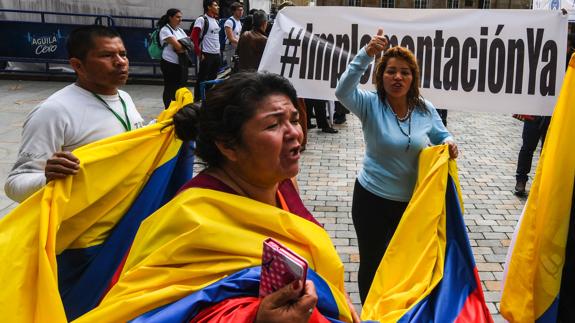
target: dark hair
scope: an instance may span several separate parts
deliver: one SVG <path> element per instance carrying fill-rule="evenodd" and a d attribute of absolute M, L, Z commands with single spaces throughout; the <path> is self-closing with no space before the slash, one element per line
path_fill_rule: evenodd
<path fill-rule="evenodd" d="M 396 46 L 387 50 L 381 58 L 376 67 L 375 76 L 375 81 L 378 95 L 382 101 L 385 101 L 386 95 L 384 84 L 383 77 L 388 61 L 392 58 L 398 58 L 404 60 L 410 68 L 413 79 L 407 94 L 407 104 L 409 109 L 417 109 L 423 112 L 428 112 L 428 110 L 423 99 L 421 98 L 419 90 L 419 84 L 420 80 L 419 67 L 416 58 L 410 50 L 404 47 Z"/>
<path fill-rule="evenodd" d="M 119 32 L 109 27 L 100 25 L 87 25 L 75 29 L 69 34 L 66 45 L 69 58 L 77 58 L 81 60 L 85 59 L 88 52 L 94 48 L 94 38 L 99 37 L 120 38 Z"/>
<path fill-rule="evenodd" d="M 164 15 L 159 19 L 158 24 L 157 23 L 158 28 L 162 28 L 169 23 L 169 18 L 170 18 L 181 12 L 181 10 L 180 9 L 172 8 L 170 9 L 168 9 Z"/>
<path fill-rule="evenodd" d="M 247 16 L 246 15 L 242 21 L 242 28 L 240 32 L 240 35 L 247 31 L 252 30 L 253 22 L 253 15 L 249 14 Z"/>
<path fill-rule="evenodd" d="M 216 0 L 203 0 L 203 6 L 204 12 L 207 12 L 209 6 L 211 6 L 214 2 L 218 4 L 220 3 Z"/>
<path fill-rule="evenodd" d="M 196 140 L 196 154 L 211 167 L 217 167 L 221 165 L 225 158 L 216 146 L 216 141 L 231 148 L 243 144 L 242 130 L 245 123 L 254 116 L 260 102 L 273 94 L 284 94 L 288 96 L 293 105 L 297 107 L 297 93 L 291 83 L 285 78 L 279 75 L 265 72 L 240 72 L 233 75 L 207 92 L 205 101 L 200 108 L 196 105 L 189 105 L 183 108 L 174 115 L 173 121 L 177 137 L 185 141 Z"/>
<path fill-rule="evenodd" d="M 266 13 L 262 10 L 257 10 L 253 15 L 253 20 L 252 29 L 258 29 L 264 25 L 268 18 Z"/>
<path fill-rule="evenodd" d="M 235 2 L 231 4 L 230 8 L 232 13 L 234 12 L 238 9 L 243 7 L 243 5 L 242 4 L 238 2 Z"/>

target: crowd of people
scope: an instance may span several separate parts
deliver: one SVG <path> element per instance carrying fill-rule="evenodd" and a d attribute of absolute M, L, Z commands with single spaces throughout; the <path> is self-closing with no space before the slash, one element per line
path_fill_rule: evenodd
<path fill-rule="evenodd" d="M 337 133 L 326 117 L 326 101 L 310 99 L 301 100 L 288 80 L 278 75 L 257 71 L 269 33 L 269 17 L 263 10 L 254 10 L 243 21 L 244 7 L 236 1 L 229 6 L 230 17 L 224 22 L 225 42 L 223 49 L 220 42 L 219 3 L 215 0 L 205 0 L 204 14 L 196 19 L 189 35 L 181 26 L 183 12 L 170 8 L 158 23 L 160 42 L 164 47 L 160 64 L 164 79 L 163 102 L 166 109 L 175 97 L 176 90 L 187 85 L 190 51 L 194 51 L 199 61 L 198 83 L 216 79 L 222 64 L 230 66 L 237 61 L 237 71 L 207 92 L 205 102 L 184 107 L 173 118 L 175 129 L 179 139 L 196 141 L 195 154 L 208 165 L 181 189 L 182 194 L 193 187 L 232 194 L 292 213 L 321 229 L 321 225 L 306 208 L 299 195 L 296 181 L 301 153 L 305 147 L 305 130 L 315 127 L 310 119 L 315 116 L 319 128 L 325 133 Z M 351 213 L 358 240 L 360 259 L 358 278 L 361 301 L 365 301 L 377 268 L 412 196 L 416 181 L 419 152 L 431 145 L 447 145 L 450 158 L 458 158 L 458 148 L 433 104 L 422 98 L 419 89 L 419 69 L 416 58 L 407 48 L 390 47 L 381 28 L 352 60 L 337 85 L 336 121 L 344 122 L 347 109 L 361 121 L 366 150 L 362 166 L 355 183 Z M 81 161 L 70 152 L 76 148 L 110 136 L 142 127 L 144 123 L 129 94 L 119 89 L 127 81 L 129 61 L 121 38 L 112 28 L 93 25 L 78 28 L 70 34 L 67 46 L 70 64 L 76 73 L 77 80 L 54 94 L 31 111 L 24 124 L 18 159 L 6 182 L 5 192 L 11 198 L 20 203 L 48 182 L 76 174 Z M 220 312 L 224 321 L 244 310 L 256 322 L 303 322 L 323 315 L 314 309 L 323 301 L 310 280 L 302 284 L 294 283 L 261 299 L 250 298 L 240 305 L 223 301 L 203 310 L 210 315 Z M 379 53 L 382 58 L 375 64 L 375 92 L 359 89 L 360 78 Z M 530 154 L 521 149 L 517 181 L 524 184 L 515 190 L 524 195 L 530 163 L 524 162 L 521 154 Z M 526 123 L 525 138 L 531 125 L 544 132 L 545 118 L 539 123 Z M 211 232 L 218 239 L 226 239 L 226 231 Z M 354 322 L 360 321 L 350 302 L 349 309 Z M 543 134 L 525 144 L 531 148 Z M 195 98 L 202 97 L 196 85 Z"/>

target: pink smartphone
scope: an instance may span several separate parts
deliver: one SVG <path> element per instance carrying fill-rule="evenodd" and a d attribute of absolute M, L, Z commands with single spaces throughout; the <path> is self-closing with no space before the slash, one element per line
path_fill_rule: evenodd
<path fill-rule="evenodd" d="M 279 289 L 297 280 L 301 280 L 302 295 L 304 291 L 304 285 L 306 280 L 308 265 L 305 259 L 272 238 L 267 238 L 263 244 L 262 265 L 259 292 L 259 296 L 263 297 L 274 292 Z"/>

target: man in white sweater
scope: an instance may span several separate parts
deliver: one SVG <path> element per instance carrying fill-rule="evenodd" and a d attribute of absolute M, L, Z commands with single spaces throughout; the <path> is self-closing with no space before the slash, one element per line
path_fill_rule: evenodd
<path fill-rule="evenodd" d="M 23 125 L 22 139 L 17 161 L 8 176 L 5 186 L 6 195 L 15 201 L 21 202 L 52 180 L 76 174 L 79 168 L 80 162 L 70 151 L 92 142 L 141 127 L 143 120 L 129 95 L 118 88 L 126 83 L 128 76 L 128 68 L 129 64 L 124 45 L 118 33 L 114 30 L 104 26 L 91 25 L 79 28 L 70 33 L 67 43 L 70 64 L 77 74 L 76 82 L 56 92 L 30 112 Z"/>

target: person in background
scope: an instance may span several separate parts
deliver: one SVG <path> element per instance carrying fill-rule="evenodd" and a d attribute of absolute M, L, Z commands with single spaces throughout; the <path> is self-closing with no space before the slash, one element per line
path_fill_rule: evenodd
<path fill-rule="evenodd" d="M 444 126 L 447 126 L 447 120 L 448 110 L 446 109 L 436 109 L 441 119 Z"/>
<path fill-rule="evenodd" d="M 227 19 L 224 24 L 225 31 L 226 37 L 226 42 L 225 47 L 223 51 L 223 57 L 228 67 L 232 67 L 232 58 L 236 51 L 242 28 L 242 24 L 240 19 L 243 15 L 244 10 L 243 5 L 238 2 L 234 2 L 231 6 L 232 16 Z"/>
<path fill-rule="evenodd" d="M 513 193 L 517 196 L 526 196 L 526 186 L 529 178 L 528 175 L 531 169 L 534 153 L 540 141 L 541 141 L 541 146 L 543 147 L 547 131 L 550 124 L 551 116 L 514 115 L 515 118 L 523 121 L 522 140 L 522 145 L 519 152 L 516 173 L 516 184 Z"/>
<path fill-rule="evenodd" d="M 199 61 L 199 70 L 196 85 L 194 92 L 194 100 L 200 100 L 201 96 L 199 92 L 199 86 L 202 82 L 216 79 L 221 62 L 219 34 L 220 28 L 217 18 L 218 18 L 219 6 L 218 1 L 212 0 L 203 0 L 203 6 L 205 14 L 197 18 L 192 29 L 191 38 L 194 44 L 195 53 Z"/>
<path fill-rule="evenodd" d="M 316 127 L 315 125 L 311 123 L 312 116 L 315 116 L 317 122 L 317 127 L 319 127 L 322 132 L 332 134 L 338 133 L 338 130 L 334 129 L 329 123 L 327 117 L 326 112 L 327 101 L 318 99 L 305 99 L 305 102 L 307 110 L 307 121 L 308 129 L 312 129 Z"/>
<path fill-rule="evenodd" d="M 335 101 L 334 123 L 335 124 L 341 124 L 345 123 L 347 119 L 346 115 L 350 113 L 339 101 Z"/>
<path fill-rule="evenodd" d="M 527 195 L 526 187 L 528 182 L 529 177 L 528 175 L 531 170 L 533 157 L 535 151 L 540 141 L 543 148 L 547 131 L 551 120 L 551 116 L 541 116 L 516 114 L 512 116 L 519 120 L 523 121 L 522 140 L 522 145 L 519 152 L 516 171 L 516 183 L 513 192 L 516 196 L 523 197 Z M 566 67 L 568 67 L 569 60 L 573 51 L 573 34 L 569 34 L 567 40 Z"/>
<path fill-rule="evenodd" d="M 167 10 L 166 14 L 161 17 L 158 23 L 160 30 L 159 36 L 161 45 L 163 46 L 162 57 L 160 65 L 164 81 L 163 99 L 164 107 L 167 108 L 171 101 L 175 99 L 175 94 L 178 89 L 187 85 L 188 75 L 188 58 L 185 54 L 186 50 L 178 40 L 184 38 L 188 37 L 183 29 L 180 27 L 182 19 L 182 12 L 178 9 L 173 8 Z"/>
<path fill-rule="evenodd" d="M 246 15 L 242 22 L 242 28 L 240 32 L 240 36 L 247 31 L 252 30 L 253 20 L 253 14 L 249 13 L 251 14 Z"/>
<path fill-rule="evenodd" d="M 72 154 L 72 150 L 90 143 L 143 126 L 143 120 L 136 108 L 129 94 L 118 89 L 127 82 L 129 63 L 123 41 L 115 30 L 105 26 L 91 25 L 77 28 L 70 33 L 67 42 L 69 61 L 77 76 L 76 82 L 67 86 L 53 94 L 31 111 L 24 122 L 21 142 L 17 160 L 6 181 L 4 188 L 7 196 L 17 202 L 21 202 L 40 189 L 48 182 L 76 174 L 82 162 Z"/>
<path fill-rule="evenodd" d="M 227 18 L 233 15 L 233 10 L 231 6 L 233 3 L 237 1 L 238 0 L 220 0 L 219 3 L 219 7 L 220 7 L 218 15 L 221 18 Z"/>
<path fill-rule="evenodd" d="M 340 102 L 361 120 L 366 149 L 362 167 L 355 183 L 352 205 L 352 218 L 357 236 L 360 258 L 358 279 L 361 302 L 365 301 L 374 276 L 390 241 L 412 196 L 417 179 L 419 154 L 422 150 L 430 145 L 448 144 L 450 158 L 456 158 L 458 154 L 457 146 L 443 124 L 433 105 L 421 97 L 419 91 L 419 68 L 413 54 L 406 48 L 397 46 L 384 51 L 388 45 L 388 41 L 383 35 L 383 30 L 379 29 L 367 45 L 360 50 L 341 77 L 336 88 L 336 95 Z M 377 62 L 374 76 L 377 92 L 363 90 L 358 87 L 362 76 L 373 61 L 375 56 L 383 51 L 383 57 Z"/>
<path fill-rule="evenodd" d="M 266 30 L 266 36 L 270 37 L 269 36 L 270 32 L 271 34 L 271 30 L 273 27 L 273 23 L 274 25 L 276 14 L 277 16 L 278 10 L 276 4 L 272 4 L 270 8 L 270 11 L 268 23 Z"/>
<path fill-rule="evenodd" d="M 239 59 L 239 71 L 257 70 L 259 66 L 267 42 L 267 38 L 265 35 L 265 30 L 267 26 L 267 14 L 262 10 L 256 10 L 252 16 L 252 30 L 246 31 L 241 35 L 238 43 L 237 52 Z"/>

